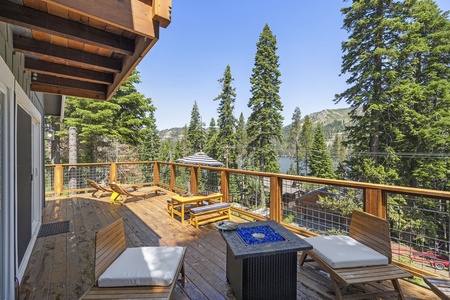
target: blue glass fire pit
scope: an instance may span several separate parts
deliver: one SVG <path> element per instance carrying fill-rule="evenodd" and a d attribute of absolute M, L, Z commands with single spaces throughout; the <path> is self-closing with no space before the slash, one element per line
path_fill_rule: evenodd
<path fill-rule="evenodd" d="M 313 247 L 302 239 L 275 221 L 260 221 L 256 222 L 241 223 L 235 230 L 219 230 L 227 245 L 226 276 L 237 300 L 251 299 L 266 300 L 280 299 L 287 300 L 296 300 L 297 292 L 297 251 L 309 250 Z M 254 234 L 264 234 L 264 237 L 254 238 Z"/>
<path fill-rule="evenodd" d="M 243 240 L 247 245 L 251 245 L 267 243 L 284 241 L 285 239 L 278 233 L 268 226 L 255 226 L 253 227 L 245 227 L 237 228 L 236 230 L 238 234 Z M 260 239 L 257 235 L 261 235 Z"/>

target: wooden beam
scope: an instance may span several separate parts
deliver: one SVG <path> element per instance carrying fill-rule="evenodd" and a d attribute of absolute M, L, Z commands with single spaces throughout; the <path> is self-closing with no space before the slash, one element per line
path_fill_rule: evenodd
<path fill-rule="evenodd" d="M 71 0 L 42 0 L 46 3 L 64 8 L 101 21 L 106 23 L 135 33 L 141 36 L 145 36 L 149 38 L 154 38 L 156 29 L 153 20 L 153 10 L 150 4 L 153 0 L 79 0 L 75 1 Z M 156 22 L 157 27 L 159 28 L 158 22 Z"/>
<path fill-rule="evenodd" d="M 51 94 L 55 94 L 71 96 L 101 100 L 106 100 L 106 93 L 78 89 L 66 87 L 50 86 L 46 84 L 37 83 L 33 82 L 31 85 L 31 90 L 33 91 L 46 93 Z"/>
<path fill-rule="evenodd" d="M 77 89 L 93 91 L 100 92 L 105 92 L 106 90 L 105 85 L 100 84 L 81 81 L 52 76 L 43 74 L 39 74 L 36 80 L 33 80 L 34 83 L 46 84 L 47 85 L 59 87 L 68 87 Z"/>
<path fill-rule="evenodd" d="M 94 66 L 99 70 L 113 73 L 122 71 L 121 61 L 116 59 L 85 52 L 80 50 L 63 47 L 36 40 L 29 38 L 14 36 L 13 41 L 13 46 L 15 51 L 31 54 L 40 57 L 58 58 L 64 61 L 68 61 L 82 65 L 83 67 L 90 68 Z"/>
<path fill-rule="evenodd" d="M 57 36 L 106 49 L 126 55 L 131 55 L 134 51 L 134 41 L 130 39 L 83 24 L 79 22 L 72 21 L 37 10 L 8 1 L 0 1 L 0 21 L 16 25 Z"/>
<path fill-rule="evenodd" d="M 127 70 L 120 73 L 115 76 L 113 84 L 107 87 L 107 99 L 110 99 L 113 95 L 119 88 L 122 83 L 130 74 L 134 70 L 138 64 L 153 46 L 156 42 L 158 38 L 152 39 L 147 39 L 142 37 L 138 37 L 137 40 L 135 53 L 131 56 L 125 59 L 123 65 L 123 70 Z M 157 35 L 159 37 L 159 30 Z"/>
<path fill-rule="evenodd" d="M 105 73 L 89 70 L 78 68 L 60 64 L 45 61 L 31 58 L 25 56 L 25 69 L 31 72 L 42 74 L 51 75 L 59 77 L 83 81 L 95 83 L 108 85 L 112 84 L 113 80 L 113 75 L 109 73 Z"/>
<path fill-rule="evenodd" d="M 158 20 L 161 27 L 166 28 L 170 24 L 171 20 L 171 18 L 172 0 L 153 0 L 153 19 Z"/>

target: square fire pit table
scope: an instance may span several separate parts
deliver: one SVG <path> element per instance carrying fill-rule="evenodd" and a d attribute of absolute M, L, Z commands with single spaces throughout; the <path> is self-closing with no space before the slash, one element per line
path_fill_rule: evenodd
<path fill-rule="evenodd" d="M 236 230 L 224 231 L 220 230 L 221 235 L 225 239 L 227 246 L 226 276 L 234 292 L 237 299 L 296 299 L 297 287 L 297 251 L 312 250 L 311 245 L 288 230 L 275 221 L 265 221 L 261 222 L 240 223 Z M 256 235 L 263 233 L 264 237 Z"/>

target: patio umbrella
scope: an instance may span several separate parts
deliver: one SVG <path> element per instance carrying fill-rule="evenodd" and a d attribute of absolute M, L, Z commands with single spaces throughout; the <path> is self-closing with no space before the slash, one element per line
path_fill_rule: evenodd
<path fill-rule="evenodd" d="M 194 154 L 193 155 L 184 157 L 176 160 L 176 162 L 178 162 L 188 164 L 206 165 L 213 166 L 223 166 L 223 164 L 215 159 L 210 157 L 206 153 L 202 152 L 198 152 Z"/>

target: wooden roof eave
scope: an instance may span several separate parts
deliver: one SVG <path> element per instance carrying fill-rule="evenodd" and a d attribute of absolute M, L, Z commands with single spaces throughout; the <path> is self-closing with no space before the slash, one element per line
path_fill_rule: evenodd
<path fill-rule="evenodd" d="M 31 31 L 31 38 L 20 30 L 14 31 L 13 44 L 15 51 L 25 53 L 25 69 L 38 75 L 33 76 L 32 90 L 43 92 L 106 100 L 110 99 L 131 72 L 158 40 L 159 36 L 159 27 L 167 27 L 170 22 L 171 0 L 81 0 L 77 1 L 61 0 L 23 0 L 24 6 L 11 1 L 0 1 L 0 21 L 12 24 Z"/>

